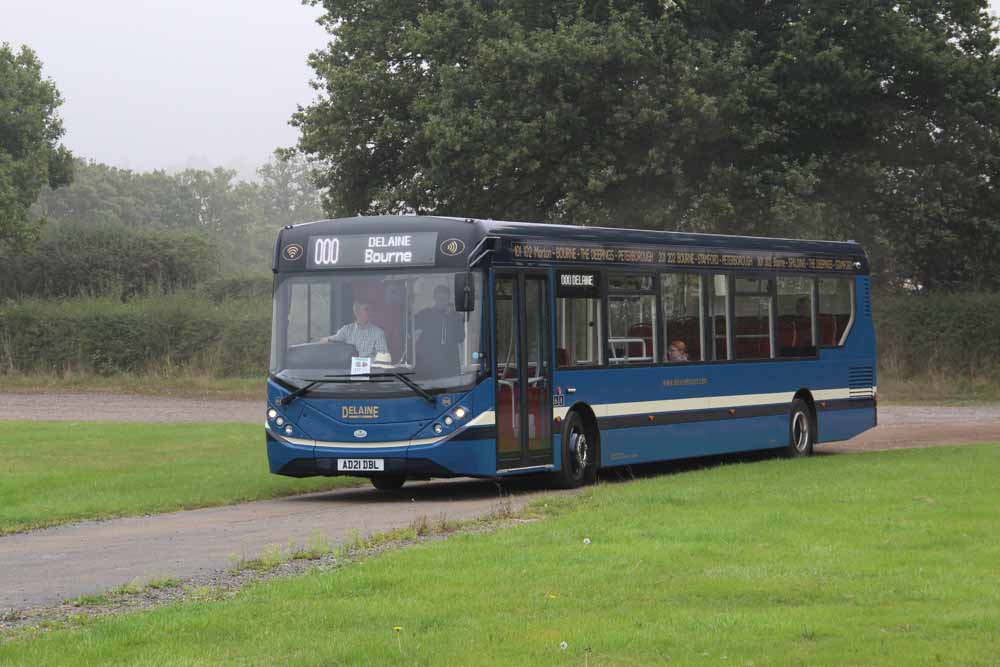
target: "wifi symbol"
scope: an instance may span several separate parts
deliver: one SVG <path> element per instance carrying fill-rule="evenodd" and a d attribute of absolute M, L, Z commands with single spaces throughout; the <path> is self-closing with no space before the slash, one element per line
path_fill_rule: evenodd
<path fill-rule="evenodd" d="M 297 244 L 292 244 L 285 247 L 284 252 L 287 259 L 291 260 L 295 260 L 302 254 L 303 250 L 301 246 Z"/>
<path fill-rule="evenodd" d="M 454 256 L 462 252 L 465 246 L 461 240 L 457 239 L 449 239 L 442 243 L 441 249 L 443 253 L 449 256 Z"/>

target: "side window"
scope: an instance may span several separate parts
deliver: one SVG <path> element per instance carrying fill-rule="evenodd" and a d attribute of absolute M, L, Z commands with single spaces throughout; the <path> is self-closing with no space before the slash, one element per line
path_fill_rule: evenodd
<path fill-rule="evenodd" d="M 734 281 L 735 312 L 734 333 L 735 359 L 765 359 L 771 357 L 770 329 L 771 315 L 771 296 L 770 289 L 771 281 L 767 279 L 747 278 L 736 277 Z"/>
<path fill-rule="evenodd" d="M 329 282 L 323 283 L 309 281 L 291 284 L 287 339 L 288 345 L 296 345 L 310 342 L 335 332 L 331 326 L 331 286 Z"/>
<path fill-rule="evenodd" d="M 777 357 L 799 357 L 814 356 L 816 352 L 813 336 L 812 322 L 813 312 L 813 278 L 785 276 L 777 278 L 777 322 L 776 331 Z"/>
<path fill-rule="evenodd" d="M 623 274 L 608 276 L 608 310 L 609 314 L 608 361 L 613 364 L 647 363 L 655 361 L 658 340 L 654 276 L 649 274 Z"/>
<path fill-rule="evenodd" d="M 717 360 L 725 360 L 729 358 L 727 341 L 728 311 L 729 297 L 728 276 L 721 274 L 711 276 L 708 310 L 710 331 L 712 346 L 710 359 Z"/>
<path fill-rule="evenodd" d="M 853 295 L 853 281 L 849 279 L 833 278 L 823 278 L 817 280 L 819 297 L 818 302 L 817 335 L 819 345 L 839 345 L 850 325 L 852 320 L 854 300 Z"/>
<path fill-rule="evenodd" d="M 660 287 L 663 312 L 663 341 L 666 348 L 663 358 L 666 362 L 697 361 L 702 359 L 701 350 L 702 328 L 701 289 L 700 275 L 695 274 L 665 273 L 661 275 Z"/>
<path fill-rule="evenodd" d="M 596 298 L 557 298 L 556 303 L 557 342 L 556 357 L 558 368 L 571 368 L 600 365 L 601 361 L 600 356 L 601 324 L 600 319 L 600 300 Z"/>

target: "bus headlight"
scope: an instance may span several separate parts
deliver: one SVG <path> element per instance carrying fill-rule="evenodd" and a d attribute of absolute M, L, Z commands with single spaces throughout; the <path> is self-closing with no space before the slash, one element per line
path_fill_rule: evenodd
<path fill-rule="evenodd" d="M 267 411 L 267 415 L 269 419 L 274 420 L 277 416 L 278 415 L 277 411 L 273 408 L 272 408 Z"/>
<path fill-rule="evenodd" d="M 457 407 L 453 412 L 454 417 L 459 420 L 464 419 L 468 414 L 467 410 L 463 407 Z"/>
<path fill-rule="evenodd" d="M 437 423 L 433 425 L 433 432 L 436 434 L 441 434 L 443 431 L 443 426 Z"/>
<path fill-rule="evenodd" d="M 454 423 L 453 417 L 449 416 L 445 416 L 444 421 L 445 425 L 450 426 Z"/>
<path fill-rule="evenodd" d="M 293 425 L 289 424 L 284 427 L 284 431 L 286 435 L 290 435 L 294 432 Z"/>
<path fill-rule="evenodd" d="M 284 417 L 278 416 L 275 421 L 276 423 L 279 427 L 284 425 L 285 421 Z"/>

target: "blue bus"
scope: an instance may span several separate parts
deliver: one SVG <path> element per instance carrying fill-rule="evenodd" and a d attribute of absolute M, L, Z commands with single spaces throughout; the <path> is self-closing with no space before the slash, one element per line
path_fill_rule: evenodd
<path fill-rule="evenodd" d="M 794 457 L 810 455 L 817 444 L 848 439 L 876 425 L 876 363 L 867 256 L 857 243 L 775 239 L 418 216 L 372 216 L 314 222 L 283 228 L 275 244 L 272 348 L 267 392 L 266 443 L 271 472 L 294 477 L 346 475 L 368 477 L 378 490 L 398 489 L 406 480 L 466 476 L 489 478 L 548 473 L 558 486 L 573 487 L 593 481 L 599 468 L 752 450 L 779 449 Z"/>

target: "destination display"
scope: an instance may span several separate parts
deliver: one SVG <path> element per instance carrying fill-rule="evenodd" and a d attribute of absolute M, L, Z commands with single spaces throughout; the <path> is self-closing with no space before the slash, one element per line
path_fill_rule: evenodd
<path fill-rule="evenodd" d="M 860 262 L 853 258 L 838 258 L 815 256 L 787 256 L 769 253 L 737 253 L 690 251 L 652 247 L 601 246 L 596 245 L 514 241 L 507 245 L 513 259 L 518 260 L 643 265 L 655 266 L 662 265 L 711 269 L 765 269 L 819 271 L 849 273 L 861 270 Z"/>
<path fill-rule="evenodd" d="M 392 266 L 434 266 L 437 246 L 438 232 L 407 232 L 386 234 L 361 234 L 330 236 L 313 236 L 309 238 L 306 254 L 308 269 L 354 268 Z"/>
<path fill-rule="evenodd" d="M 567 298 L 598 298 L 600 294 L 600 285 L 597 273 L 581 272 L 567 272 L 557 272 L 556 296 Z"/>

